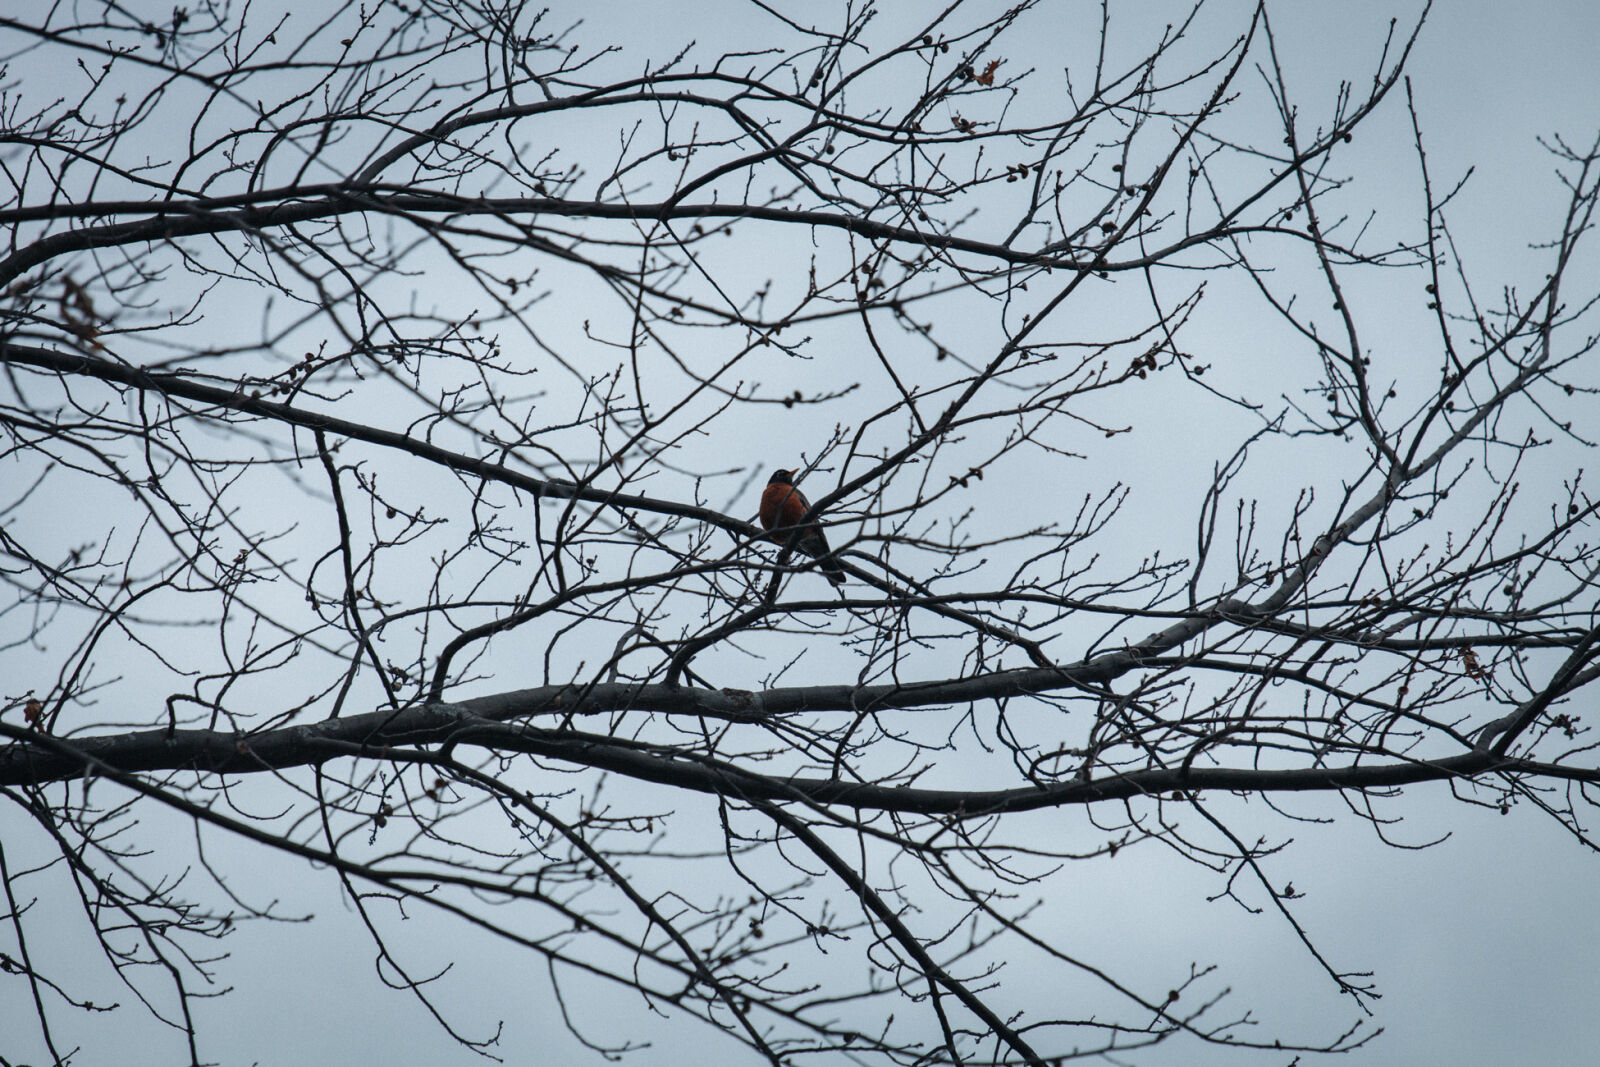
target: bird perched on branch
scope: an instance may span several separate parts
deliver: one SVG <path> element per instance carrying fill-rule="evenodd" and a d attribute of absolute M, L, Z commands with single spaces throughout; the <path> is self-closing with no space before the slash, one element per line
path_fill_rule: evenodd
<path fill-rule="evenodd" d="M 794 471 L 780 469 L 772 474 L 760 500 L 759 517 L 762 527 L 770 532 L 770 539 L 781 545 L 787 545 L 796 527 L 801 527 L 794 539 L 794 547 L 799 551 L 820 561 L 819 567 L 831 584 L 842 585 L 847 580 L 844 570 L 832 556 L 824 532 L 814 516 L 802 526 L 801 521 L 810 509 L 810 502 L 793 483 Z"/>

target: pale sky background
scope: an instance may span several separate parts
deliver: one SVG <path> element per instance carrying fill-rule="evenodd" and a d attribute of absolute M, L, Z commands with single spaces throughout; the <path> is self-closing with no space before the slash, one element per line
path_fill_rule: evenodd
<path fill-rule="evenodd" d="M 1335 817 L 1333 825 L 1299 824 L 1286 869 L 1302 894 L 1297 914 L 1336 967 L 1372 972 L 1383 997 L 1372 1022 L 1386 1032 L 1366 1049 L 1324 1061 L 1357 1067 L 1397 1064 L 1588 1064 L 1600 1057 L 1599 861 L 1550 819 L 1522 806 L 1506 816 L 1453 801 L 1446 786 L 1412 787 L 1385 812 L 1406 817 L 1391 836 L 1410 844 L 1451 837 L 1423 852 L 1387 848 L 1333 796 L 1288 797 L 1281 806 L 1297 814 Z M 1550 160 L 1534 139 L 1556 132 L 1587 145 L 1600 127 L 1600 5 L 1561 3 L 1504 4 L 1476 0 L 1436 5 L 1408 68 L 1436 182 L 1453 183 L 1470 164 L 1478 170 L 1451 214 L 1462 251 L 1487 282 L 1535 262 L 1526 242 L 1547 237 L 1563 205 Z M 224 1064 L 377 1063 L 485 1063 L 456 1044 L 404 993 L 384 991 L 373 975 L 373 946 L 326 871 L 309 877 L 297 860 L 211 837 L 206 852 L 216 867 L 247 877 L 252 900 L 279 899 L 283 914 L 316 914 L 313 923 L 245 926 L 220 945 L 232 954 L 216 970 L 229 995 L 199 1006 L 204 1056 Z M 1217 884 L 1147 846 L 1085 868 L 1070 908 L 1056 909 L 1072 952 L 1148 989 L 1191 960 L 1219 964 L 1237 1012 L 1248 1008 L 1266 1032 L 1324 1041 L 1358 1018 L 1277 917 L 1246 915 L 1232 902 L 1205 902 Z M 602 1062 L 569 1036 L 535 957 L 411 907 L 389 934 L 457 968 L 435 991 L 462 1029 L 479 1037 L 506 1020 L 498 1053 L 509 1063 Z M 1420 4 L 1360 2 L 1272 7 L 1291 81 L 1304 101 L 1325 101 L 1339 78 L 1370 78 L 1390 16 L 1407 26 Z M 760 29 L 765 16 L 740 4 L 598 3 L 583 8 L 585 43 L 611 38 L 642 66 L 694 39 L 706 57 Z M 133 1007 L 127 990 L 103 986 L 95 1001 L 122 1000 L 125 1010 L 95 1018 L 54 1011 L 62 1046 L 84 1045 L 82 1064 L 156 1065 L 178 1062 L 182 1042 Z M 1410 226 L 1418 205 L 1408 118 L 1398 91 L 1364 129 L 1345 165 L 1361 174 L 1380 209 Z M 1188 530 L 1197 493 L 1192 469 L 1156 458 L 1193 427 L 1178 413 L 1172 439 L 1147 441 L 1125 458 L 1145 509 L 1189 494 L 1174 527 Z M 646 1064 L 755 1063 L 755 1057 L 696 1023 L 665 1023 L 648 1034 L 653 1047 L 626 1061 Z M 576 984 L 567 1009 L 598 1040 L 645 1036 L 647 1013 L 637 998 L 610 986 Z M 1191 342 L 1239 355 L 1230 372 L 1248 380 L 1251 359 L 1274 358 L 1249 321 L 1229 323 L 1224 306 Z M 1290 1064 L 1292 1055 L 1244 1054 L 1186 1043 L 1130 1055 L 1125 1062 L 1152 1065 Z M 0 1055 L 15 1063 L 43 1063 L 40 1048 L 12 1049 L 7 1033 L 33 1034 L 30 1005 L 10 993 L 0 997 Z M 1010 56 L 1045 70 L 1099 5 L 1059 0 L 1060 42 L 1035 34 L 1038 57 Z M 801 416 L 774 411 L 764 431 L 775 444 L 769 467 L 815 445 Z M 1013 825 L 1043 835 L 1082 834 L 1086 847 L 1100 841 L 1081 812 L 1040 813 Z M 1288 832 L 1264 807 L 1217 798 L 1241 838 Z M 182 854 L 193 836 L 148 811 L 139 839 Z M 659 804 L 683 815 L 700 809 L 715 832 L 709 803 L 655 789 Z M 77 924 L 63 918 L 58 958 L 93 952 Z M 1042 985 L 1029 991 L 1043 1007 L 1055 998 L 1104 994 Z M 1191 544 L 1192 535 L 1162 537 L 1154 510 L 1145 512 L 1153 544 Z M 269 780 L 243 786 L 263 809 L 273 807 Z M 1279 471 L 1285 493 L 1296 486 L 1292 464 Z M 8 850 L 20 835 L 0 820 Z M 646 491 L 672 496 L 680 488 L 662 483 Z M 757 269 L 782 272 L 781 254 Z M 70 904 L 42 899 L 40 912 Z"/>

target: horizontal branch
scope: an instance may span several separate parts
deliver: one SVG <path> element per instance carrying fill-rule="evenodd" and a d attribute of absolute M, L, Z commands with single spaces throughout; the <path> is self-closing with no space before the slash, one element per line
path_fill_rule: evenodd
<path fill-rule="evenodd" d="M 1010 671 L 971 679 L 914 685 L 789 687 L 760 692 L 614 683 L 586 687 L 554 686 L 502 693 L 455 703 L 428 704 L 246 734 L 209 730 L 152 730 L 79 739 L 48 737 L 0 722 L 0 734 L 14 741 L 0 752 L 0 785 L 38 784 L 70 779 L 97 765 L 128 772 L 185 770 L 226 775 L 280 770 L 346 756 L 407 759 L 425 745 L 462 745 L 533 754 L 653 782 L 715 794 L 963 817 L 1118 800 L 1177 791 L 1216 790 L 1263 792 L 1368 789 L 1494 773 L 1600 782 L 1600 770 L 1545 763 L 1479 750 L 1439 759 L 1280 770 L 1206 767 L 1148 770 L 1043 786 L 1000 790 L 924 789 L 759 774 L 707 756 L 566 729 L 546 730 L 526 724 L 541 714 L 566 718 L 622 711 L 700 716 L 734 722 L 760 722 L 792 713 L 861 712 L 897 708 L 924 708 L 1035 693 L 1105 681 L 1137 661 L 1120 651 L 1068 669 Z"/>
<path fill-rule="evenodd" d="M 1087 258 L 1074 260 L 1059 246 L 1033 251 L 870 219 L 849 211 L 800 210 L 740 203 L 635 203 L 575 200 L 549 197 L 473 198 L 439 192 L 418 193 L 407 187 L 364 187 L 334 184 L 265 191 L 228 199 L 150 202 L 130 201 L 22 207 L 0 211 L 0 224 L 137 213 L 146 217 L 73 229 L 44 236 L 0 260 L 0 286 L 7 285 L 31 268 L 67 253 L 235 231 L 253 232 L 364 212 L 427 216 L 485 215 L 507 217 L 539 215 L 639 222 L 710 219 L 751 219 L 844 230 L 868 239 L 971 254 L 1013 265 L 1031 265 L 1070 270 L 1123 270 L 1154 263 L 1186 247 L 1261 227 L 1229 227 L 1186 237 L 1167 247 L 1125 262 L 1099 260 L 1100 248 L 1078 248 Z"/>
<path fill-rule="evenodd" d="M 247 382 L 228 388 L 203 384 L 187 374 L 156 372 L 83 354 L 22 345 L 0 338 L 0 363 L 30 366 L 61 374 L 88 377 L 162 395 L 211 404 L 223 411 L 252 415 L 402 451 L 456 471 L 522 489 L 538 499 L 574 499 L 616 509 L 630 525 L 635 521 L 625 513 L 634 511 L 677 516 L 717 526 L 743 542 L 762 538 L 765 533 L 753 525 L 708 508 L 663 499 L 602 489 L 561 479 L 536 478 L 484 459 L 445 449 L 414 437 L 267 400 L 246 391 Z M 913 599 L 841 556 L 832 557 L 847 573 L 888 591 L 900 601 L 913 604 L 1024 649 L 1039 667 L 1050 667 L 1049 659 L 1037 645 L 1011 629 L 934 598 Z"/>
<path fill-rule="evenodd" d="M 249 733 L 208 730 L 159 729 L 63 741 L 96 760 L 127 771 L 188 769 L 229 774 L 279 769 L 323 761 L 328 754 L 316 744 L 336 742 L 376 748 L 450 743 L 464 728 L 523 721 L 543 716 L 577 717 L 626 711 L 694 716 L 733 722 L 758 723 L 793 713 L 851 712 L 938 706 L 1073 687 L 1112 678 L 1111 661 L 1127 658 L 1124 652 L 1096 658 L 1092 667 L 1008 671 L 963 680 L 904 685 L 787 687 L 758 692 L 734 689 L 717 690 L 657 684 L 603 683 L 585 686 L 556 685 L 501 693 L 455 702 L 425 704 Z M 0 750 L 0 785 L 34 783 L 72 777 L 83 768 L 74 757 L 57 757 L 29 743 L 24 732 L 21 744 Z"/>
<path fill-rule="evenodd" d="M 675 501 L 595 488 L 565 480 L 533 477 L 488 460 L 445 449 L 406 434 L 380 429 L 299 407 L 260 399 L 240 387 L 227 388 L 207 385 L 186 374 L 155 372 L 91 356 L 21 345 L 0 338 L 0 363 L 31 366 L 62 374 L 89 377 L 149 392 L 210 404 L 227 411 L 253 415 L 405 452 L 453 470 L 518 488 L 538 498 L 579 500 L 609 507 L 685 517 L 718 526 L 743 539 L 759 538 L 761 531 L 753 525 L 734 519 L 713 510 Z"/>

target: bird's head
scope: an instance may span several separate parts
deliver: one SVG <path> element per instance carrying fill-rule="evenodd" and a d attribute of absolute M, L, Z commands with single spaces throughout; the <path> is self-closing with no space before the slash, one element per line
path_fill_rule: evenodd
<path fill-rule="evenodd" d="M 769 479 L 768 485 L 793 485 L 794 470 L 784 469 L 780 469 L 773 472 Z"/>

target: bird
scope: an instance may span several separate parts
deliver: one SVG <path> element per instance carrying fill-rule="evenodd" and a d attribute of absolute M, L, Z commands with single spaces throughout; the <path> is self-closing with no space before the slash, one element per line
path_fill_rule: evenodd
<path fill-rule="evenodd" d="M 804 495 L 793 483 L 794 471 L 781 468 L 772 474 L 761 496 L 758 516 L 764 530 L 771 531 L 769 539 L 781 545 L 787 545 L 794 533 L 794 546 L 798 551 L 818 559 L 820 568 L 826 578 L 835 585 L 843 585 L 847 579 L 843 568 L 832 556 L 823 530 L 814 516 L 795 535 L 795 529 L 812 506 Z"/>

